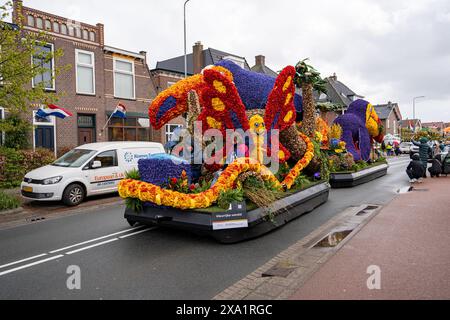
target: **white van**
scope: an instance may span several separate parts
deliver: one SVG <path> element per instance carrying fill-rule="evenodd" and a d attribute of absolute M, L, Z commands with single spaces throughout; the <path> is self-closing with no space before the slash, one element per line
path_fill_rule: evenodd
<path fill-rule="evenodd" d="M 107 142 L 83 145 L 69 152 L 52 164 L 35 170 L 26 175 L 21 185 L 22 197 L 37 201 L 62 201 L 69 206 L 77 206 L 88 196 L 117 192 L 118 182 L 125 177 L 125 173 L 137 168 L 139 159 L 145 159 L 154 154 L 166 153 L 161 143 L 143 142 Z"/>

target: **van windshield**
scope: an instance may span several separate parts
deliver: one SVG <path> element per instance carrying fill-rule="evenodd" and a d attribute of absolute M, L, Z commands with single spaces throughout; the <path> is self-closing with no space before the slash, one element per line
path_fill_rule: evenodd
<path fill-rule="evenodd" d="M 52 164 L 53 166 L 71 168 L 78 168 L 85 164 L 91 157 L 95 155 L 96 151 L 91 150 L 75 149 L 74 149 L 63 156 L 57 160 Z"/>

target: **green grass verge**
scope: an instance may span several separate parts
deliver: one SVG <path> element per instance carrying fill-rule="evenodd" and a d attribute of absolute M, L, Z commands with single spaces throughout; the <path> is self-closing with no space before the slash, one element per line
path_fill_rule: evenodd
<path fill-rule="evenodd" d="M 20 200 L 15 197 L 9 195 L 1 191 L 0 192 L 0 214 L 2 210 L 3 211 L 17 209 L 20 205 Z"/>

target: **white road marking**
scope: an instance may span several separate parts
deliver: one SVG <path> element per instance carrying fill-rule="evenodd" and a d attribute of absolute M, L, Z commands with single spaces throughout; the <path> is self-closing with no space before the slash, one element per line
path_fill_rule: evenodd
<path fill-rule="evenodd" d="M 114 238 L 98 243 L 62 254 L 42 260 L 37 261 L 29 264 L 5 271 L 0 273 L 0 277 L 8 274 L 28 268 L 51 261 L 64 257 L 66 255 L 71 255 L 94 248 L 127 238 L 153 230 L 158 229 L 155 227 L 151 228 L 148 228 L 129 234 L 119 237 Z M 13 262 L 0 266 L 0 269 L 2 269 L 25 262 L 36 259 L 56 253 L 67 250 L 87 244 L 108 238 L 116 236 L 136 230 L 144 228 L 144 226 L 140 226 L 138 227 L 132 228 L 122 231 L 97 238 L 56 250 L 17 261 Z"/>
<path fill-rule="evenodd" d="M 114 238 L 103 242 L 102 242 L 86 247 L 82 248 L 69 252 L 66 253 L 66 255 L 70 255 L 87 250 L 103 245 L 120 240 L 118 238 Z"/>
<path fill-rule="evenodd" d="M 0 273 L 0 277 L 14 272 L 28 268 L 51 261 L 64 257 L 64 255 L 59 255 L 53 257 L 38 261 L 37 261 L 33 263 L 21 266 L 13 269 L 7 270 L 3 272 Z"/>
<path fill-rule="evenodd" d="M 86 241 L 79 243 L 63 248 L 55 250 L 50 252 L 50 254 L 58 253 L 64 251 L 80 246 L 88 244 L 94 242 L 102 240 L 107 238 L 116 236 L 122 234 L 139 229 L 143 227 L 144 226 L 140 226 L 138 227 L 132 228 L 119 232 L 112 234 L 107 235 L 94 239 Z"/>
<path fill-rule="evenodd" d="M 42 254 L 32 257 L 17 261 L 13 262 L 0 266 L 0 269 L 6 268 L 11 266 L 15 265 L 32 260 L 40 258 L 44 256 L 47 256 L 47 254 Z"/>
<path fill-rule="evenodd" d="M 157 228 L 148 228 L 150 229 L 146 229 L 130 234 L 129 234 L 119 237 L 120 239 L 124 239 L 140 234 L 156 229 Z"/>

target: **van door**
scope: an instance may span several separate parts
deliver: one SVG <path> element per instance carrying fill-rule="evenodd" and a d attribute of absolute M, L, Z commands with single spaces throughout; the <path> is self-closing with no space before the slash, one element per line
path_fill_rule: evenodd
<path fill-rule="evenodd" d="M 117 191 L 118 183 L 124 178 L 124 174 L 122 173 L 118 164 L 117 150 L 113 150 L 100 153 L 92 159 L 90 163 L 86 172 L 88 176 L 88 180 L 90 183 L 90 193 L 95 194 L 108 193 Z M 95 161 L 99 161 L 101 163 L 101 167 L 93 170 L 92 166 Z"/>

